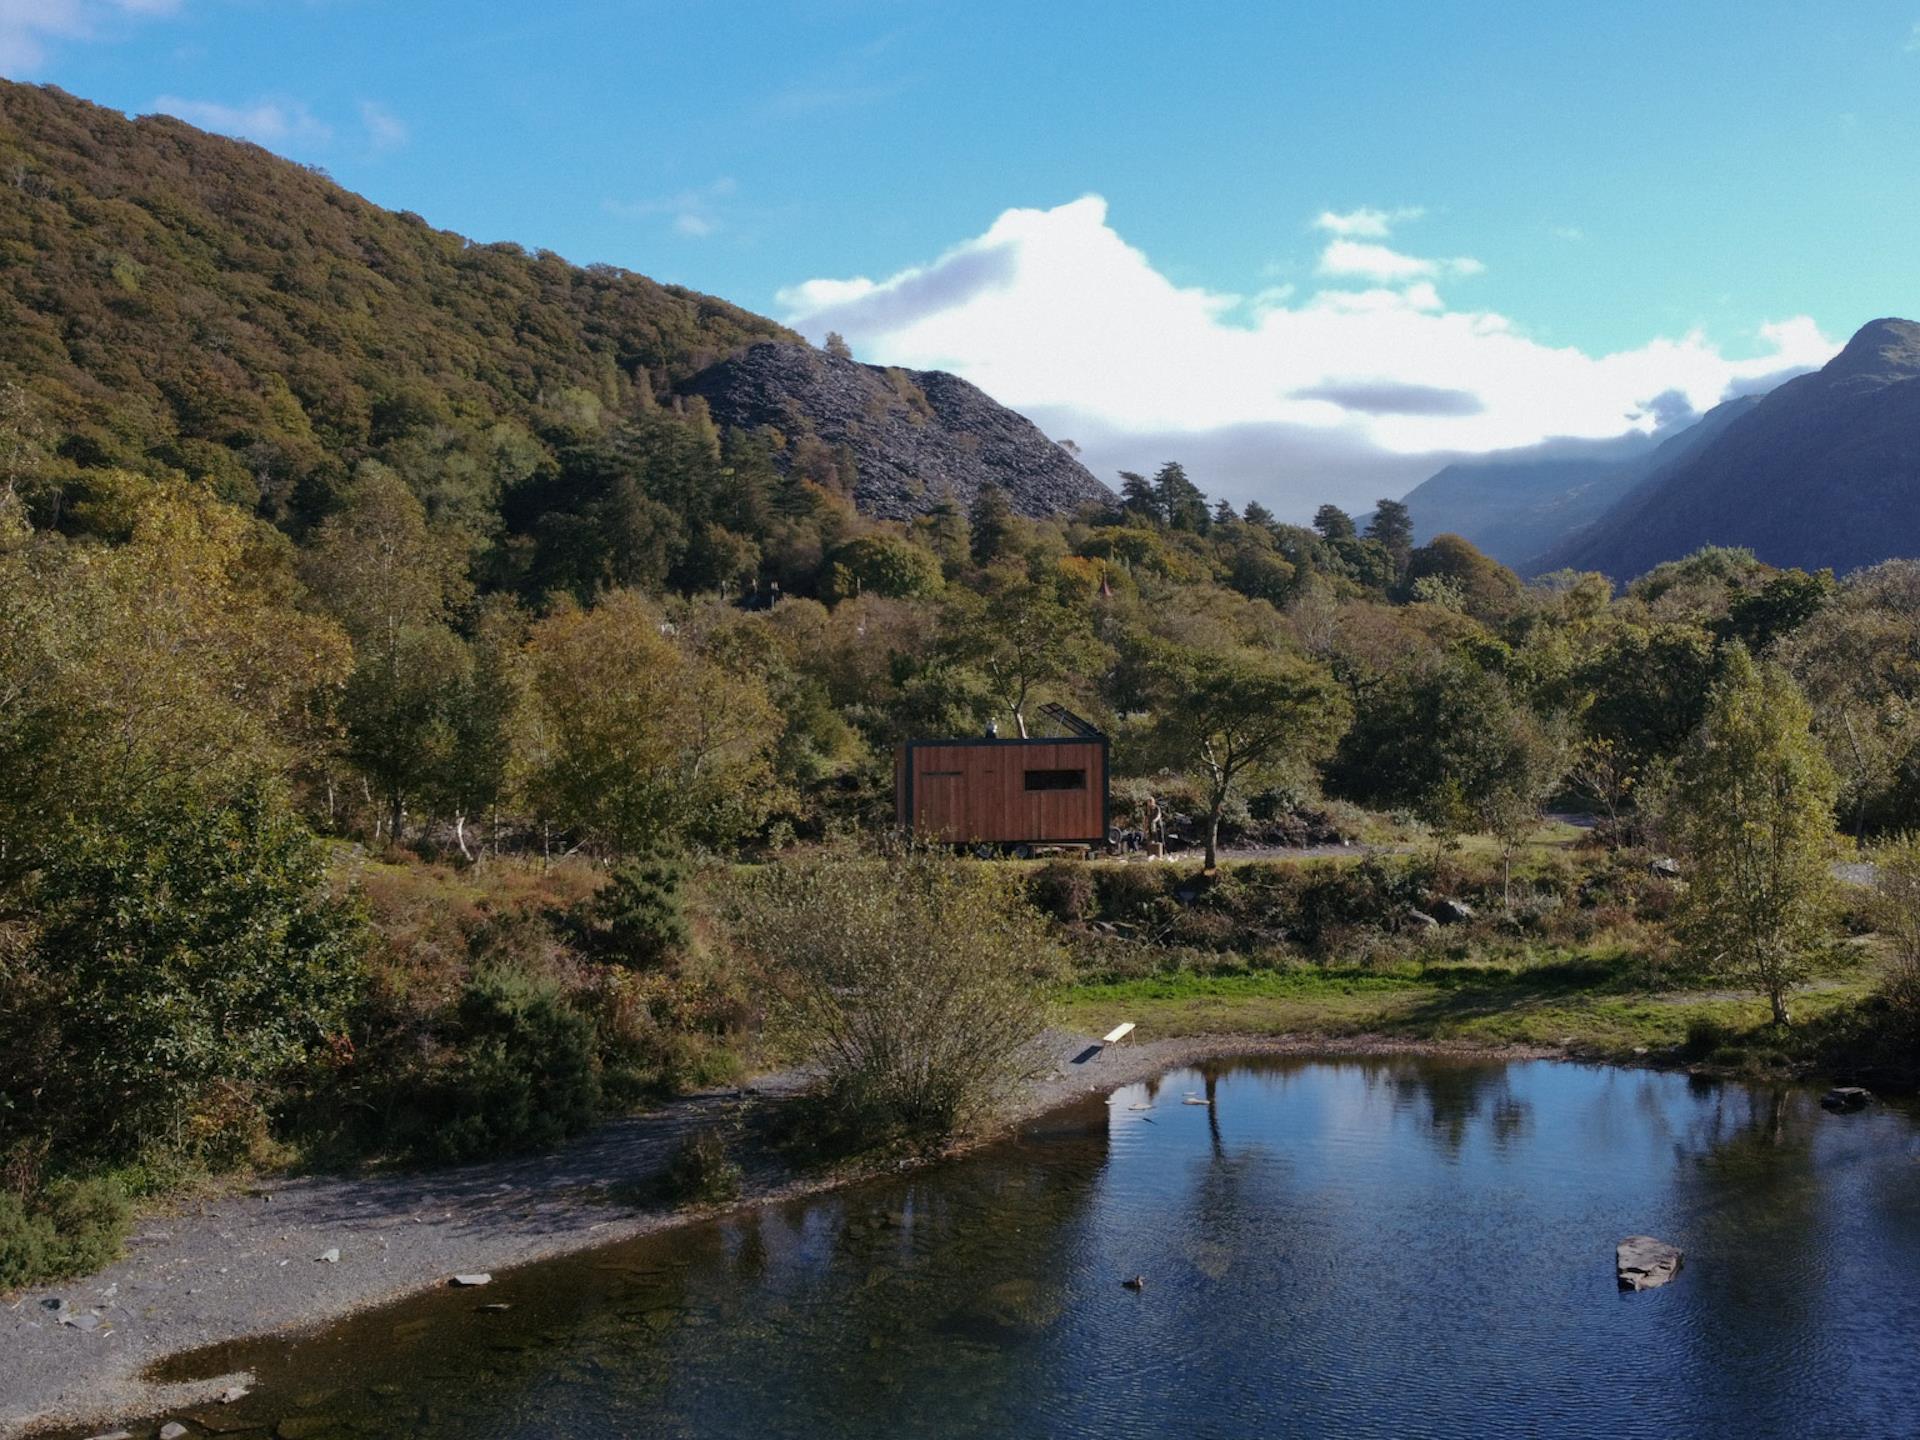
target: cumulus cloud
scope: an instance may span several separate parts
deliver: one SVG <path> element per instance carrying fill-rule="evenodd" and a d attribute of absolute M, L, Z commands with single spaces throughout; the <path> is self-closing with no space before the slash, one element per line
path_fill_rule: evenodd
<path fill-rule="evenodd" d="M 50 46 L 58 42 L 96 39 L 111 31 L 116 21 L 129 17 L 171 14 L 178 8 L 178 0 L 0 0 L 0 73 L 15 77 L 33 72 L 46 62 Z"/>
<path fill-rule="evenodd" d="M 988 289 L 1010 285 L 1015 275 L 1017 256 L 1011 244 L 964 247 L 930 266 L 903 271 L 882 285 L 864 277 L 848 281 L 811 281 L 779 292 L 778 301 L 789 309 L 806 313 L 823 330 L 868 333 L 900 329 L 970 301 Z"/>
<path fill-rule="evenodd" d="M 263 100 L 241 105 L 162 95 L 153 102 L 153 109 L 213 132 L 243 138 L 266 146 L 322 142 L 331 139 L 331 128 L 315 116 L 302 101 Z"/>
<path fill-rule="evenodd" d="M 1242 295 L 1175 283 L 1112 227 L 1104 199 L 1090 195 L 1052 209 L 1008 209 L 986 232 L 889 278 L 808 279 L 777 296 L 789 322 L 816 341 L 837 329 L 866 357 L 882 363 L 955 370 L 1058 435 L 1071 436 L 1102 477 L 1180 457 L 1211 492 L 1304 519 L 1321 500 L 1353 505 L 1403 491 L 1452 458 L 1563 437 L 1601 438 L 1670 425 L 1679 405 L 1702 412 L 1737 388 L 1823 363 L 1837 348 L 1804 316 L 1761 327 L 1753 357 L 1732 359 L 1697 332 L 1603 355 L 1537 341 L 1506 315 L 1450 304 L 1441 289 L 1468 272 L 1453 262 L 1326 271 L 1317 290 Z M 1363 244 L 1320 224 L 1335 244 Z"/>

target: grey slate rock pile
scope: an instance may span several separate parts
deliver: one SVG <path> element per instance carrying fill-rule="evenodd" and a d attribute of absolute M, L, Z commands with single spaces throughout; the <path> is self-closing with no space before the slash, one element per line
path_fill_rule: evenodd
<path fill-rule="evenodd" d="M 1067 451 L 1029 421 L 954 374 L 875 367 L 792 343 L 766 342 L 752 345 L 681 384 L 680 394 L 704 398 L 718 426 L 745 429 L 772 427 L 790 443 L 775 459 L 784 467 L 791 463 L 793 443 L 809 434 L 828 447 L 847 447 L 858 471 L 854 500 L 863 513 L 903 520 L 931 510 L 945 493 L 967 508 L 983 485 L 998 484 L 1016 512 L 1034 517 L 1072 513 L 1087 502 L 1110 504 L 1113 493 Z"/>

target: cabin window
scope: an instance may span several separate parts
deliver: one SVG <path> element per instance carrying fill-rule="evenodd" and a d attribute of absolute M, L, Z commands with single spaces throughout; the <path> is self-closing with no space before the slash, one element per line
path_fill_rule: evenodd
<path fill-rule="evenodd" d="M 1026 791 L 1084 791 L 1087 787 L 1087 771 L 1083 768 L 1073 769 L 1028 769 L 1024 773 Z"/>

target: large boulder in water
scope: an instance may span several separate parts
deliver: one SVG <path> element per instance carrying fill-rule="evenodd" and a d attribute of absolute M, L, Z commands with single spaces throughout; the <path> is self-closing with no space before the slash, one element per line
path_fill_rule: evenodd
<path fill-rule="evenodd" d="M 1683 1261 L 1683 1252 L 1676 1247 L 1649 1236 L 1630 1236 L 1618 1244 L 1616 1251 L 1616 1270 L 1620 1289 L 1637 1291 L 1664 1285 L 1678 1273 Z"/>

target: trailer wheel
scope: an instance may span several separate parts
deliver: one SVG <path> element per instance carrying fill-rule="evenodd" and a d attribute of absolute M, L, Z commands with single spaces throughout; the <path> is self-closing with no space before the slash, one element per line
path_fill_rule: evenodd
<path fill-rule="evenodd" d="M 1030 844 L 1023 843 L 1015 845 L 1011 851 L 1013 858 L 1020 860 L 1031 860 L 1034 855 L 1034 849 Z"/>
<path fill-rule="evenodd" d="M 995 858 L 996 851 L 992 845 L 983 842 L 973 846 L 972 853 L 975 859 L 985 861 Z"/>

